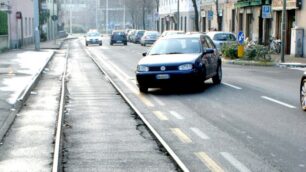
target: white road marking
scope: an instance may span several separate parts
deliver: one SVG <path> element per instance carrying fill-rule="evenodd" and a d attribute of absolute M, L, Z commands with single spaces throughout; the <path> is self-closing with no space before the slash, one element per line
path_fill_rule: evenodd
<path fill-rule="evenodd" d="M 206 140 L 210 139 L 208 136 L 199 129 L 197 128 L 190 128 L 194 133 L 202 139 Z"/>
<path fill-rule="evenodd" d="M 292 109 L 295 109 L 296 107 L 292 105 L 282 102 L 272 98 L 265 96 L 261 96 L 261 98 L 265 99 L 270 101 L 284 106 Z"/>
<path fill-rule="evenodd" d="M 185 118 L 183 116 L 178 113 L 174 111 L 170 111 L 170 114 L 176 118 L 180 120 L 183 120 Z"/>
<path fill-rule="evenodd" d="M 150 96 L 155 102 L 161 106 L 165 106 L 165 103 L 163 102 L 158 98 L 154 96 L 151 96 L 150 94 Z"/>
<path fill-rule="evenodd" d="M 251 172 L 246 166 L 239 161 L 233 156 L 230 153 L 226 152 L 221 152 L 221 155 L 236 168 L 238 171 L 243 172 Z"/>
<path fill-rule="evenodd" d="M 235 89 L 240 90 L 243 88 L 236 86 L 235 86 L 231 84 L 223 82 L 221 83 L 227 86 L 231 87 Z"/>

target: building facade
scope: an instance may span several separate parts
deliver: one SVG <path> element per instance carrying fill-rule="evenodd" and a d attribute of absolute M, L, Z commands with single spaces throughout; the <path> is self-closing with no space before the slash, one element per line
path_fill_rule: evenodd
<path fill-rule="evenodd" d="M 195 14 L 193 4 L 191 0 L 179 0 L 179 3 L 178 0 L 160 0 L 159 15 L 160 26 L 159 30 L 162 32 L 166 30 L 182 30 L 186 32 L 194 31 L 195 29 L 195 23 L 194 25 L 195 19 Z M 199 9 L 200 5 L 200 1 L 197 1 L 198 7 Z"/>
<path fill-rule="evenodd" d="M 33 26 L 34 16 L 33 1 L 31 0 L 23 0 L 21 4 L 21 0 L 1 0 L 0 2 L 5 5 L 2 5 L 2 9 L 1 11 L 8 11 L 7 14 L 8 15 L 7 26 L 8 27 L 7 31 L 8 39 L 7 37 L 8 44 L 7 48 L 19 48 L 25 45 L 31 44 L 34 40 L 33 35 L 34 37 L 34 31 Z"/>

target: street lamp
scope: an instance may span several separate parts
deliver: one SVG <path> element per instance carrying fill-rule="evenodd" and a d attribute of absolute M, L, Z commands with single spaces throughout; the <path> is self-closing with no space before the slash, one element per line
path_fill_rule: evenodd
<path fill-rule="evenodd" d="M 8 48 L 10 48 L 11 36 L 11 26 L 10 17 L 11 11 L 11 7 L 10 5 L 3 2 L 1 4 L 0 2 L 0 7 L 6 6 L 8 8 L 0 11 L 2 11 L 7 13 L 8 28 Z"/>

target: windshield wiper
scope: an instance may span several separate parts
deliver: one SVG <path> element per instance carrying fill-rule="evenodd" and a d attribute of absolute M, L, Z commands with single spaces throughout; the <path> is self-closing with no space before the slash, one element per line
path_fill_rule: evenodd
<path fill-rule="evenodd" d="M 184 54 L 181 52 L 168 52 L 170 53 L 165 53 L 168 54 Z"/>

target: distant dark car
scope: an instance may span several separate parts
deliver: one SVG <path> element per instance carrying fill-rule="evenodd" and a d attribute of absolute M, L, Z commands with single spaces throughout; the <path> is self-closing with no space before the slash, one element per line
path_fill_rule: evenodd
<path fill-rule="evenodd" d="M 87 47 L 89 44 L 100 44 L 98 45 L 102 46 L 102 37 L 100 33 L 96 31 L 90 31 L 86 34 L 86 38 L 85 38 L 86 40 L 85 43 Z"/>
<path fill-rule="evenodd" d="M 201 34 L 194 34 L 190 35 L 182 34 L 180 35 L 174 35 L 160 38 L 152 47 L 148 52 L 143 54 L 145 57 L 140 60 L 137 67 L 136 76 L 140 92 L 147 92 L 148 88 L 152 88 L 167 86 L 171 85 L 176 86 L 184 84 L 191 85 L 201 85 L 205 83 L 203 82 L 211 77 L 215 84 L 220 84 L 222 77 L 221 59 L 212 40 L 207 35 Z"/>
<path fill-rule="evenodd" d="M 122 44 L 127 45 L 127 37 L 124 31 L 113 31 L 111 37 L 110 41 L 110 45 L 117 44 Z"/>
<path fill-rule="evenodd" d="M 304 111 L 306 111 L 306 73 L 304 73 L 301 79 L 300 86 L 300 100 L 301 106 Z"/>

